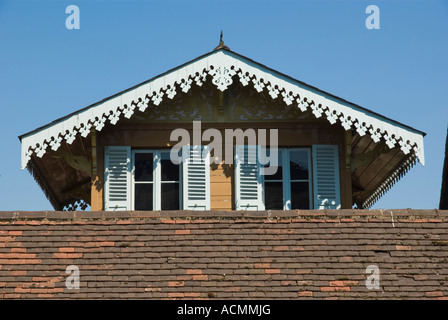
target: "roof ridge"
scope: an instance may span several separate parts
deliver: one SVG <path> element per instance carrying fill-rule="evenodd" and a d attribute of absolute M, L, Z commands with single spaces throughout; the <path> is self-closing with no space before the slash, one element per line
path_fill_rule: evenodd
<path fill-rule="evenodd" d="M 188 220 L 215 219 L 219 220 L 252 219 L 302 219 L 312 222 L 318 220 L 324 221 L 329 220 L 359 219 L 363 220 L 372 218 L 386 220 L 406 218 L 408 220 L 417 220 L 423 223 L 422 219 L 431 222 L 430 220 L 435 219 L 448 221 L 448 210 L 428 209 L 376 209 L 372 210 L 354 209 L 326 210 L 280 210 L 258 211 L 217 211 L 213 210 L 201 211 L 180 210 L 178 211 L 0 211 L 0 220 L 90 220 L 151 219 L 171 220 L 175 219 Z"/>

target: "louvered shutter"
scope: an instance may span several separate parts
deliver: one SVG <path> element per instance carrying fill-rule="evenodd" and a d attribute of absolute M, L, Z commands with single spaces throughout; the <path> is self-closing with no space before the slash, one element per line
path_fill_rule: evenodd
<path fill-rule="evenodd" d="M 338 145 L 313 145 L 312 151 L 313 159 L 313 178 L 314 200 L 314 209 L 341 209 L 340 192 L 339 172 L 338 149 Z"/>
<path fill-rule="evenodd" d="M 183 208 L 186 210 L 210 210 L 210 155 L 208 146 L 183 146 Z"/>
<path fill-rule="evenodd" d="M 235 190 L 236 210 L 263 210 L 265 209 L 263 201 L 262 184 L 262 178 L 260 172 L 260 163 L 257 156 L 258 146 L 250 145 L 237 145 L 235 148 Z"/>
<path fill-rule="evenodd" d="M 130 205 L 131 201 L 130 196 L 131 160 L 131 151 L 130 147 L 122 146 L 110 146 L 105 148 L 105 210 L 130 210 Z"/>

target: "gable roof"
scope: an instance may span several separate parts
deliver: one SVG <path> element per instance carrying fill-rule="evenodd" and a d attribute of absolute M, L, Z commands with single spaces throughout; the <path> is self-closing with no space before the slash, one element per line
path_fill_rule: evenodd
<path fill-rule="evenodd" d="M 122 117 L 131 118 L 136 110 L 143 111 L 150 105 L 158 106 L 163 99 L 172 99 L 178 91 L 188 92 L 193 83 L 201 86 L 209 76 L 220 91 L 226 90 L 235 77 L 244 85 L 253 85 L 257 91 L 267 90 L 272 98 L 282 97 L 287 105 L 295 104 L 302 111 L 311 110 L 316 118 L 325 117 L 331 124 L 338 123 L 346 130 L 354 129 L 362 136 L 369 134 L 376 143 L 383 139 L 390 149 L 398 145 L 405 155 L 412 153 L 424 165 L 424 152 L 423 139 L 425 133 L 340 98 L 276 71 L 230 50 L 226 47 L 221 47 L 146 81 L 75 112 L 19 137 L 22 143 L 21 160 L 22 170 L 26 167 L 33 153 L 41 158 L 50 147 L 55 152 L 64 140 L 70 145 L 78 135 L 85 137 L 93 130 L 101 131 L 106 123 L 116 124 Z"/>
<path fill-rule="evenodd" d="M 364 210 L 274 211 L 268 212 L 218 212 L 214 211 L 132 212 L 0 212 L 1 233 L 0 242 L 0 299 L 261 299 L 448 299 L 448 264 L 447 259 L 448 211 L 428 210 Z M 80 273 L 80 289 L 66 289 L 66 268 L 71 265 L 78 266 Z M 380 273 L 380 289 L 366 289 L 366 278 L 371 275 L 366 270 L 370 265 L 378 266 Z"/>

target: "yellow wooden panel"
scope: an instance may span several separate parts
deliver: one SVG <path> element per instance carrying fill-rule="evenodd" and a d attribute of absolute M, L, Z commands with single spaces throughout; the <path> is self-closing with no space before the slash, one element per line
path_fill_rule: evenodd
<path fill-rule="evenodd" d="M 231 196 L 232 192 L 232 185 L 229 180 L 229 183 L 219 183 L 211 182 L 210 185 L 210 193 L 212 199 L 214 195 L 216 195 Z"/>
<path fill-rule="evenodd" d="M 229 199 L 225 199 L 223 200 L 211 200 L 211 209 L 214 210 L 232 210 L 232 201 Z"/>
<path fill-rule="evenodd" d="M 222 163 L 218 165 L 212 164 L 210 174 L 210 186 L 211 208 L 213 210 L 232 210 L 233 204 L 233 166 L 226 165 Z"/>

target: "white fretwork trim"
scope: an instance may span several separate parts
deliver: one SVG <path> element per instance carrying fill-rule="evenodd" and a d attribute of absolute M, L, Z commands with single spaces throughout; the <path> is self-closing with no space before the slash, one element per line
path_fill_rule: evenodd
<path fill-rule="evenodd" d="M 53 151 L 59 148 L 64 139 L 70 145 L 74 140 L 79 132 L 83 138 L 87 136 L 92 128 L 100 132 L 107 122 L 114 125 L 123 117 L 130 118 L 136 110 L 143 112 L 148 106 L 157 107 L 164 98 L 172 99 L 179 91 L 188 92 L 194 82 L 199 87 L 205 82 L 207 76 L 211 76 L 212 82 L 219 90 L 224 91 L 232 84 L 234 74 L 244 86 L 252 84 L 258 92 L 266 89 L 272 98 L 281 97 L 287 105 L 296 104 L 301 111 L 311 110 L 316 118 L 324 117 L 332 124 L 339 122 L 347 130 L 353 128 L 361 135 L 369 134 L 376 143 L 382 138 L 391 149 L 398 145 L 405 154 L 414 153 L 420 162 L 424 165 L 424 157 L 423 136 L 420 132 L 416 131 L 361 108 L 262 66 L 252 61 L 226 50 L 221 50 L 211 53 L 198 60 L 189 63 L 150 81 L 128 90 L 121 94 L 82 110 L 65 119 L 46 126 L 41 130 L 22 136 L 21 166 L 24 170 L 33 153 L 42 158 L 49 146 Z"/>
<path fill-rule="evenodd" d="M 88 205 L 84 200 L 76 200 L 71 203 L 66 205 L 63 207 L 63 211 L 76 211 L 81 210 L 85 211 L 87 209 Z"/>

